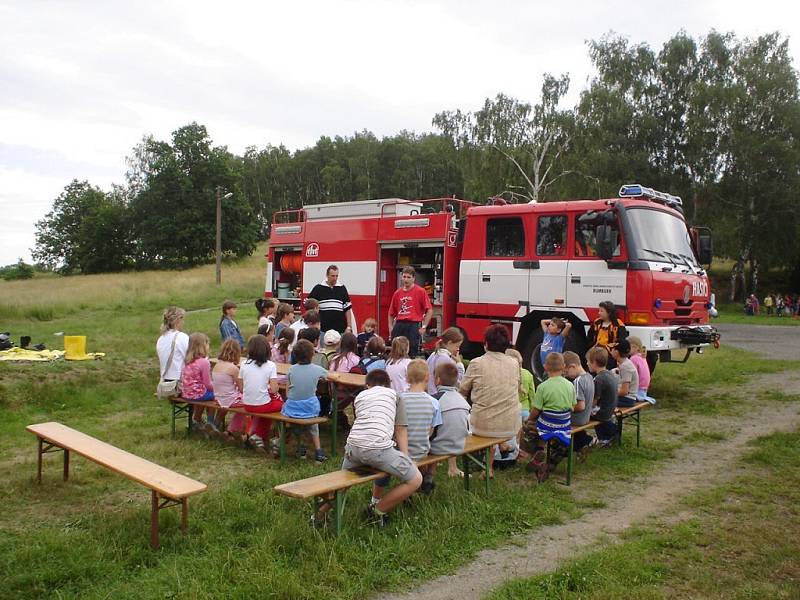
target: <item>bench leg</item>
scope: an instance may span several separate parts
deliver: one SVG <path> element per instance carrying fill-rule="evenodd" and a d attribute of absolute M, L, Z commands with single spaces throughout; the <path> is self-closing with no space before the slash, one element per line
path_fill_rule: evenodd
<path fill-rule="evenodd" d="M 155 550 L 159 548 L 159 497 L 157 492 L 153 490 L 151 493 L 151 519 L 150 542 L 151 548 Z"/>
<path fill-rule="evenodd" d="M 278 421 L 279 439 L 279 455 L 280 463 L 284 464 L 286 460 L 286 429 L 284 421 Z"/>
<path fill-rule="evenodd" d="M 176 427 L 177 405 L 171 402 L 170 404 L 171 408 L 171 438 L 175 440 L 176 434 Z"/>
<path fill-rule="evenodd" d="M 618 428 L 617 435 L 618 445 L 621 447 L 623 444 L 623 429 L 624 417 L 620 416 L 617 419 L 617 424 Z"/>
<path fill-rule="evenodd" d="M 38 437 L 38 449 L 37 472 L 37 480 L 38 484 L 42 484 L 42 472 L 43 452 L 43 439 L 40 437 Z"/>
<path fill-rule="evenodd" d="M 183 534 L 186 534 L 188 529 L 188 498 L 181 498 L 181 530 Z"/>
<path fill-rule="evenodd" d="M 470 487 L 470 475 L 471 461 L 468 455 L 464 454 L 462 458 L 463 462 L 464 470 L 464 487 L 465 491 L 469 491 Z"/>
<path fill-rule="evenodd" d="M 335 492 L 334 501 L 335 505 L 334 510 L 334 531 L 336 536 L 341 534 L 343 522 L 344 502 L 344 490 L 338 490 Z"/>
<path fill-rule="evenodd" d="M 486 495 L 488 496 L 490 492 L 490 476 L 492 464 L 494 446 L 489 446 L 491 447 L 486 448 L 484 457 L 485 461 L 485 468 L 484 472 L 485 488 Z"/>
<path fill-rule="evenodd" d="M 331 457 L 336 456 L 337 448 L 338 424 L 338 403 L 335 391 L 335 386 L 331 382 L 329 385 L 329 389 L 331 412 L 332 433 L 331 434 Z"/>
<path fill-rule="evenodd" d="M 190 436 L 192 432 L 193 414 L 193 408 L 194 408 L 191 404 L 187 404 L 187 437 L 191 437 Z"/>
<path fill-rule="evenodd" d="M 63 466 L 63 480 L 66 481 L 68 480 L 69 474 L 70 454 L 68 449 L 64 449 Z"/>
<path fill-rule="evenodd" d="M 568 449 L 568 457 L 567 468 L 566 485 L 569 486 L 571 485 L 572 474 L 574 461 L 574 449 L 573 440 L 571 437 L 570 442 Z"/>
<path fill-rule="evenodd" d="M 636 448 L 640 447 L 640 434 L 641 414 L 641 410 L 640 412 L 636 414 Z"/>

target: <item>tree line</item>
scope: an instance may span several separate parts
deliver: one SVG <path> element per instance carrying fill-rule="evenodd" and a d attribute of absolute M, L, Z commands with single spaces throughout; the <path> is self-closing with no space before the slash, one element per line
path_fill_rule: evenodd
<path fill-rule="evenodd" d="M 213 144 L 205 127 L 194 122 L 175 131 L 168 142 L 146 137 L 132 152 L 125 184 L 104 192 L 86 182 L 72 181 L 54 203 L 53 211 L 37 224 L 35 260 L 68 272 L 96 272 L 120 269 L 187 266 L 207 261 L 213 256 L 215 193 L 218 186 L 233 195 L 224 201 L 223 251 L 234 256 L 246 255 L 266 236 L 273 212 L 306 204 L 390 197 L 414 198 L 455 196 L 479 202 L 500 195 L 511 201 L 543 201 L 614 196 L 622 183 L 638 182 L 683 197 L 688 221 L 714 229 L 717 255 L 733 259 L 731 295 L 757 289 L 759 270 L 778 268 L 798 270 L 800 223 L 794 197 L 800 175 L 800 106 L 797 76 L 786 39 L 776 32 L 751 40 L 713 31 L 699 40 L 680 32 L 658 49 L 613 34 L 587 44 L 595 74 L 572 107 L 564 107 L 571 83 L 568 75 L 544 75 L 540 97 L 534 104 L 499 94 L 474 111 L 446 110 L 433 116 L 431 133 L 404 132 L 381 138 L 365 130 L 349 136 L 322 137 L 312 146 L 291 152 L 284 146 L 248 147 L 241 157 Z"/>

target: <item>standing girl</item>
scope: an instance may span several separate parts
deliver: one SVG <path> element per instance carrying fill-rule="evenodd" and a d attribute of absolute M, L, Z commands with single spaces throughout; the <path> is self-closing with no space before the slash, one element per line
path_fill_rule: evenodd
<path fill-rule="evenodd" d="M 244 340 L 238 325 L 234 319 L 236 314 L 237 307 L 236 303 L 226 300 L 222 306 L 222 315 L 220 321 L 219 328 L 222 341 L 232 338 L 239 343 L 240 348 L 244 348 Z"/>
<path fill-rule="evenodd" d="M 408 365 L 411 361 L 409 354 L 409 340 L 404 335 L 393 338 L 389 357 L 386 363 L 386 369 L 391 381 L 391 387 L 396 393 L 407 392 L 409 388 L 407 381 L 407 371 Z"/>
<path fill-rule="evenodd" d="M 429 356 L 427 362 L 429 374 L 428 386 L 428 394 L 432 395 L 437 393 L 437 389 L 435 383 L 435 375 L 437 366 L 442 362 L 450 362 L 456 366 L 458 370 L 457 388 L 463 379 L 465 369 L 458 357 L 464 337 L 459 328 L 451 327 L 444 331 L 442 335 L 437 342 L 435 351 Z"/>
<path fill-rule="evenodd" d="M 206 334 L 197 332 L 190 335 L 181 382 L 182 397 L 189 400 L 202 401 L 214 400 L 214 388 L 211 376 L 210 363 L 208 359 L 209 349 L 209 339 Z M 192 412 L 194 422 L 198 425 L 202 424 L 203 408 L 193 407 Z M 214 410 L 208 409 L 208 424 L 212 430 L 216 430 L 214 423 Z"/>

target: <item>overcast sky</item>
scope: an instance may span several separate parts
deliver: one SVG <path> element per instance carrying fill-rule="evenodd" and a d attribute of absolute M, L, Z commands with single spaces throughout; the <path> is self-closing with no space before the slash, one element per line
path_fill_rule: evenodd
<path fill-rule="evenodd" d="M 85 179 L 106 189 L 124 181 L 125 158 L 145 134 L 166 140 L 176 128 L 193 120 L 206 125 L 214 142 L 240 154 L 247 145 L 285 144 L 292 149 L 311 145 L 322 135 L 350 134 L 366 128 L 381 136 L 404 130 L 429 131 L 432 116 L 443 109 L 474 109 L 499 91 L 527 101 L 536 101 L 543 72 L 571 74 L 573 84 L 569 100 L 572 104 L 591 75 L 585 42 L 613 31 L 656 48 L 681 29 L 698 38 L 713 28 L 750 37 L 777 30 L 789 37 L 793 56 L 798 56 L 800 3 L 790 1 L 674 0 L 670 2 L 590 0 L 570 1 L 424 1 L 185 2 L 173 0 L 146 2 L 0 0 L 0 265 L 30 258 L 35 223 L 72 178 Z"/>

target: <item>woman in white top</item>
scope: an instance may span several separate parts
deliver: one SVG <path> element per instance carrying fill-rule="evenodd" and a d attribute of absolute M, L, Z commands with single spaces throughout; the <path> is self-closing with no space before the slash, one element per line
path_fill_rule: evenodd
<path fill-rule="evenodd" d="M 180 380 L 190 337 L 182 331 L 185 315 L 185 310 L 175 306 L 170 306 L 164 310 L 162 317 L 162 324 L 160 330 L 160 335 L 157 341 L 156 349 L 160 365 L 160 372 L 163 376 L 163 380 L 168 381 Z M 174 350 L 171 362 L 167 364 L 174 342 Z"/>

